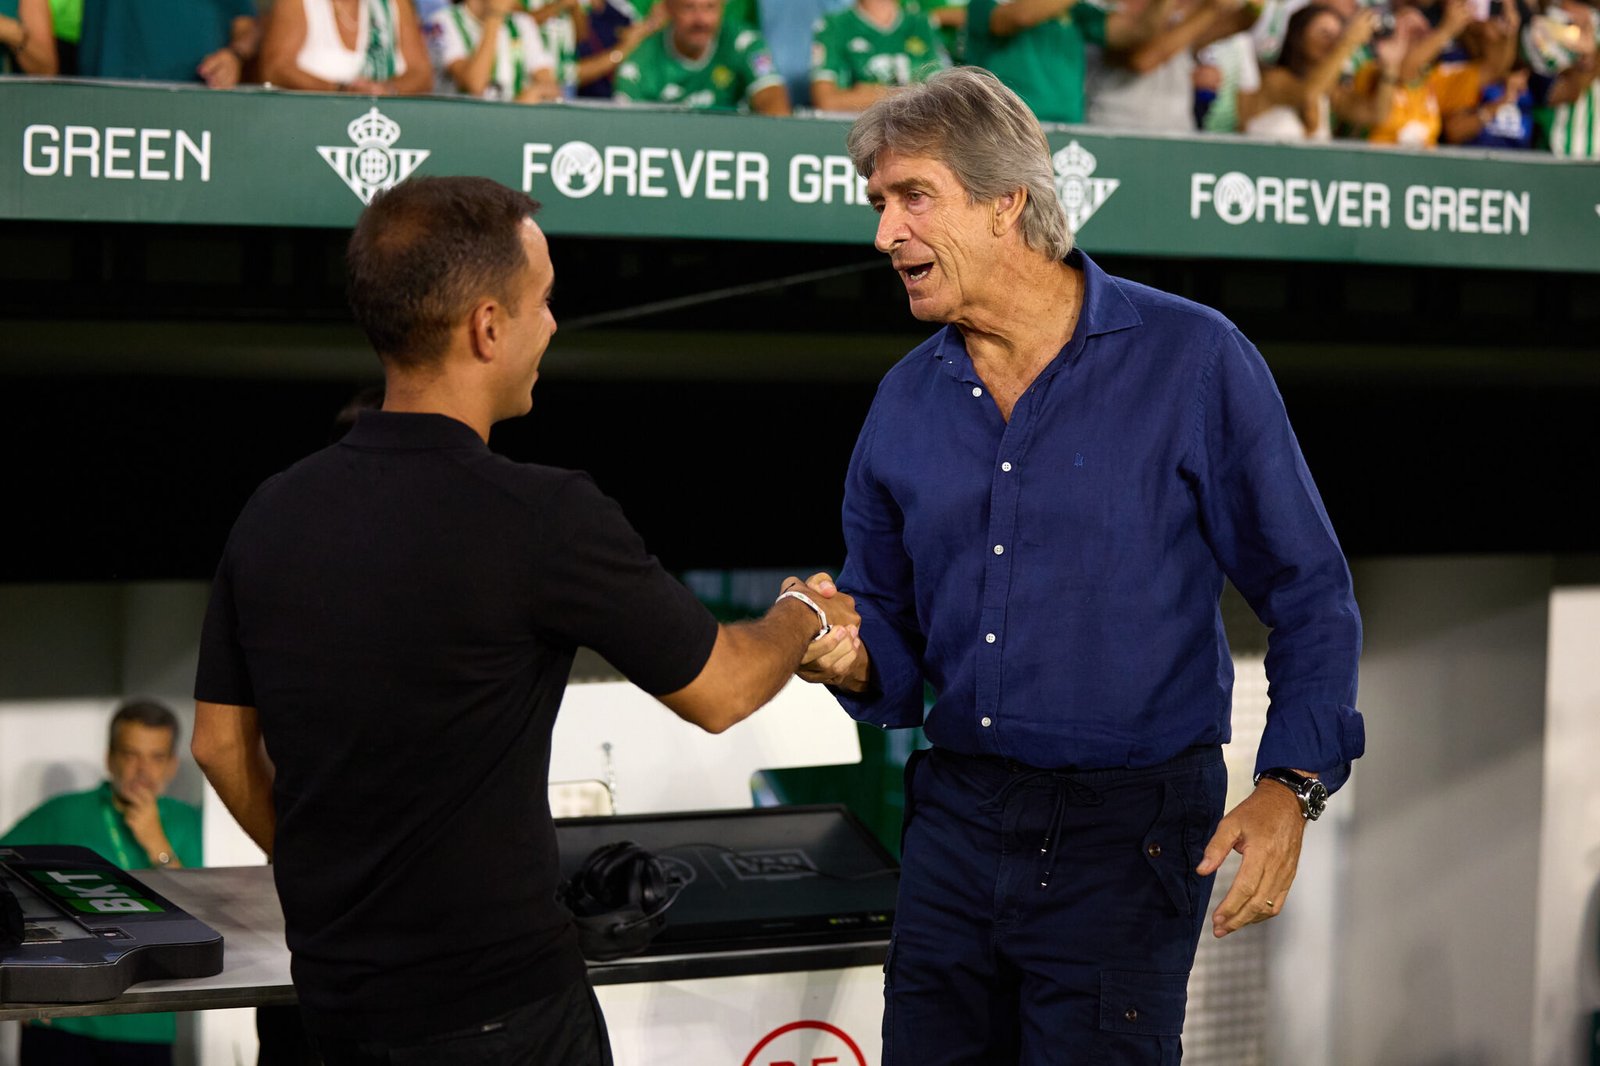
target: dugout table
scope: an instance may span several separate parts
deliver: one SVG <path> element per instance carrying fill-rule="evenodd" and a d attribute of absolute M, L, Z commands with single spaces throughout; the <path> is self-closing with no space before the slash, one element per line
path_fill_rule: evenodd
<path fill-rule="evenodd" d="M 667 925 L 643 954 L 607 962 L 590 962 L 590 975 L 603 1005 L 618 1066 L 666 1066 L 714 1061 L 756 1066 L 819 1061 L 868 1066 L 880 1058 L 881 978 L 899 873 L 893 860 L 841 805 L 558 819 L 564 874 L 570 874 L 594 848 L 626 838 L 659 855 L 682 888 L 669 909 Z M 0 1021 L 91 1015 L 282 1005 L 295 1002 L 281 913 L 269 866 L 136 871 L 138 882 L 226 944 L 219 971 L 207 977 L 139 981 L 111 999 L 94 1002 L 0 1002 Z"/>

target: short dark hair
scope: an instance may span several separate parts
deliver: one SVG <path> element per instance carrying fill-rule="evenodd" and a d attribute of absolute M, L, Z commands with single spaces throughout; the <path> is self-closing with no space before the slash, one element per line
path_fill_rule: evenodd
<path fill-rule="evenodd" d="M 382 360 L 402 366 L 421 366 L 443 354 L 451 328 L 467 313 L 469 302 L 487 293 L 504 302 L 516 314 L 514 280 L 529 265 L 521 243 L 520 224 L 539 210 L 539 204 L 528 196 L 484 177 L 414 177 L 378 194 L 358 220 L 347 247 L 348 297 L 352 312 Z"/>
<path fill-rule="evenodd" d="M 114 747 L 119 726 L 125 723 L 131 723 L 153 728 L 164 728 L 171 731 L 173 747 L 175 748 L 181 731 L 177 717 L 168 707 L 156 701 L 148 699 L 136 699 L 124 703 L 113 715 L 110 722 L 108 740 L 108 749 Z"/>

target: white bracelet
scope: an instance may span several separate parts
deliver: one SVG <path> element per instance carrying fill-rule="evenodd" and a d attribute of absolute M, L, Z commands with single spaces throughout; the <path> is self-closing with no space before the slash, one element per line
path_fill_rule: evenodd
<path fill-rule="evenodd" d="M 823 609 L 805 593 L 797 589 L 791 589 L 781 593 L 775 603 L 787 598 L 793 598 L 807 605 L 817 614 L 821 624 L 820 631 L 812 638 L 813 642 L 825 636 L 830 632 L 832 627 Z"/>

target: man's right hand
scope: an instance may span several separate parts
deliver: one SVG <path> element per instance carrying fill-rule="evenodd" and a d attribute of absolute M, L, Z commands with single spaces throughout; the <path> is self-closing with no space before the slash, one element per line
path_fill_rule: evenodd
<path fill-rule="evenodd" d="M 139 783 L 131 783 L 115 796 L 115 803 L 135 839 L 147 853 L 153 864 L 158 862 L 158 856 L 163 853 L 169 856 L 168 863 L 172 860 L 173 850 L 161 820 L 158 802 L 159 795 L 157 791 Z"/>
<path fill-rule="evenodd" d="M 853 692 L 865 691 L 870 678 L 869 656 L 859 634 L 859 614 L 853 622 L 841 627 L 837 622 L 829 634 L 812 643 L 796 674 L 804 681 L 837 686 Z M 806 581 L 806 589 L 825 611 L 830 611 L 831 623 L 833 606 L 841 600 L 849 601 L 854 616 L 854 599 L 838 591 L 830 575 L 819 572 Z"/>

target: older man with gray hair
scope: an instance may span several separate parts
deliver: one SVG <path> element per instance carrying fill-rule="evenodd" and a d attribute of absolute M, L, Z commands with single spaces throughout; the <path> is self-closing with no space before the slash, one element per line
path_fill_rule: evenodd
<path fill-rule="evenodd" d="M 843 517 L 848 559 L 837 585 L 857 598 L 861 640 L 815 650 L 801 676 L 830 684 L 853 717 L 888 728 L 923 726 L 932 745 L 906 766 L 902 885 L 886 976 L 884 1064 L 1177 1063 L 1188 981 L 1214 875 L 1231 850 L 1244 858 L 1210 924 L 1218 937 L 1280 913 L 1291 887 L 1304 831 L 1364 749 L 1362 718 L 1354 708 L 1361 629 L 1346 564 L 1263 359 L 1234 326 L 1213 310 L 1106 274 L 1074 244 L 1055 193 L 1047 140 L 1027 107 L 988 72 L 964 67 L 872 105 L 851 129 L 849 148 L 880 218 L 876 243 L 903 278 L 913 315 L 943 327 L 885 375 L 848 467 Z M 1218 604 L 1227 577 L 1271 629 L 1271 701 L 1254 790 L 1224 817 L 1232 671 Z"/>

